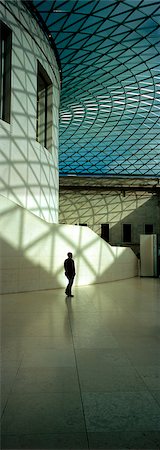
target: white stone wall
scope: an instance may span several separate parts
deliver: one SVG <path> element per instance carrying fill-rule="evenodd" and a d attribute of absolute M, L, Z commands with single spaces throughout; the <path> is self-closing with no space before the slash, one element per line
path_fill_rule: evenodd
<path fill-rule="evenodd" d="M 0 193 L 17 204 L 21 205 L 47 221 L 56 223 L 58 222 L 59 196 L 58 157 L 59 104 L 60 82 L 59 72 L 54 53 L 42 31 L 36 22 L 28 11 L 23 5 L 20 0 L 16 1 L 12 0 L 8 1 L 3 1 L 0 8 L 0 18 L 12 31 L 12 63 L 11 86 L 11 120 L 10 124 L 0 120 Z M 52 141 L 52 150 L 49 151 L 40 145 L 36 140 L 36 119 L 37 97 L 37 59 L 41 64 L 47 73 L 53 84 L 53 91 L 52 114 L 53 118 Z"/>
<path fill-rule="evenodd" d="M 65 288 L 66 284 L 66 278 L 64 274 L 64 260 L 70 250 L 73 254 L 76 268 L 76 274 L 74 286 L 79 286 L 123 279 L 133 277 L 137 275 L 137 258 L 132 250 L 124 247 L 113 247 L 108 244 L 89 228 L 71 225 L 61 225 L 48 223 L 4 197 L 0 197 L 0 293 L 15 292 L 60 288 Z"/>
<path fill-rule="evenodd" d="M 140 234 L 144 234 L 145 230 L 145 224 L 153 224 L 153 232 L 160 235 L 160 205 L 157 196 L 146 192 L 126 192 L 124 198 L 123 194 L 115 192 L 107 192 L 99 193 L 94 191 L 88 192 L 84 190 L 80 190 L 79 192 L 66 190 L 65 192 L 60 192 L 60 207 L 59 222 L 61 223 L 76 224 L 87 223 L 88 226 L 99 235 L 101 235 L 101 224 L 108 223 L 110 228 L 110 239 L 109 241 L 111 245 L 123 245 L 123 223 L 127 223 L 131 224 L 132 234 L 132 241 L 131 246 L 137 253 L 140 242 Z"/>

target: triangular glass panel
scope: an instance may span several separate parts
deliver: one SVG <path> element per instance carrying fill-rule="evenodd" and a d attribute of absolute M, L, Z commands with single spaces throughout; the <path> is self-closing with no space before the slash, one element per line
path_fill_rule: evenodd
<path fill-rule="evenodd" d="M 101 34 L 104 30 L 106 31 L 106 35 L 105 35 L 106 37 L 111 34 L 115 29 L 116 31 L 117 26 L 116 24 L 107 20 L 105 21 L 103 21 L 103 23 L 101 25 L 98 29 L 98 34 L 101 35 Z"/>
<path fill-rule="evenodd" d="M 48 17 L 46 22 L 47 26 L 54 29 L 54 24 L 58 23 L 60 26 L 59 30 L 63 24 L 63 22 L 64 24 L 67 18 L 67 16 L 63 14 L 59 15 L 55 15 L 53 12 L 52 14 L 50 13 Z"/>
<path fill-rule="evenodd" d="M 142 2 L 142 7 L 140 4 L 140 8 L 139 6 L 141 12 L 143 12 L 145 16 L 146 15 L 147 17 L 151 16 L 150 17 L 155 13 L 153 12 L 157 13 L 157 11 L 158 5 L 153 1 L 154 2 L 150 2 L 150 5 L 146 5 L 146 3 L 144 7 Z"/>
<path fill-rule="evenodd" d="M 86 33 L 91 35 L 92 33 L 95 34 L 97 33 L 97 29 L 98 31 L 101 24 L 101 20 L 98 24 L 98 21 L 95 21 L 97 22 L 93 25 L 87 26 L 85 21 L 83 28 L 82 26 L 82 31 L 86 30 L 85 31 Z"/>
<path fill-rule="evenodd" d="M 76 43 L 70 43 L 70 47 L 73 49 L 78 49 L 83 48 L 87 51 L 88 49 L 86 45 L 87 40 L 87 36 L 86 39 L 80 40 Z"/>
<path fill-rule="evenodd" d="M 116 4 L 116 1 L 113 0 L 112 4 L 109 4 L 108 0 L 104 5 L 104 1 L 102 2 L 99 1 L 97 5 L 95 5 L 93 13 L 97 16 L 100 17 L 104 18 L 108 17 L 112 13 L 115 8 Z"/>
<path fill-rule="evenodd" d="M 77 3 L 77 7 L 75 9 L 76 11 L 80 11 L 79 12 L 87 15 L 91 13 L 94 8 L 93 1 L 94 0 L 91 0 L 87 2 L 87 0 L 84 3 L 84 5 L 82 1 L 78 2 Z"/>
<path fill-rule="evenodd" d="M 72 62 L 75 63 L 75 61 L 81 65 L 84 61 L 90 54 L 90 53 L 84 50 L 79 50 L 75 52 L 73 58 L 72 57 Z"/>
<path fill-rule="evenodd" d="M 81 43 L 85 43 L 85 42 L 88 38 L 88 36 L 84 33 L 78 32 L 80 33 L 74 34 L 72 34 L 72 39 L 70 44 L 72 45 L 76 44 L 80 42 Z"/>
<path fill-rule="evenodd" d="M 48 2 L 44 0 L 45 1 L 38 1 L 40 2 L 34 1 L 33 2 L 34 6 L 35 5 L 39 12 L 44 13 L 42 12 L 50 11 L 51 5 L 49 1 Z"/>
<path fill-rule="evenodd" d="M 68 28 L 69 32 L 78 32 L 79 32 L 79 31 L 85 20 L 85 18 L 83 18 L 80 20 L 76 20 L 75 16 L 74 18 L 74 22 L 72 19 L 72 25 L 70 22 L 70 17 L 67 21 L 64 27 L 65 32 Z"/>
<path fill-rule="evenodd" d="M 67 26 L 71 26 L 78 22 L 80 22 L 86 20 L 86 17 L 85 16 L 81 14 L 75 13 L 75 11 L 74 11 L 68 16 L 67 25 Z"/>

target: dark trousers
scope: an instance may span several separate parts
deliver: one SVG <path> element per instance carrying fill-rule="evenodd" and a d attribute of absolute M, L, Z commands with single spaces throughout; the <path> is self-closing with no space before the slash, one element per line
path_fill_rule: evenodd
<path fill-rule="evenodd" d="M 65 293 L 66 291 L 66 295 L 70 296 L 71 294 L 71 289 L 73 284 L 74 278 L 74 276 L 70 277 L 67 276 L 68 281 L 68 285 L 67 285 L 66 289 Z"/>

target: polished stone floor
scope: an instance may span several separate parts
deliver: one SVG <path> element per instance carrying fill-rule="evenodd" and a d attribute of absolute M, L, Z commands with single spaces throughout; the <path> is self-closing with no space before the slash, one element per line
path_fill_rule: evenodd
<path fill-rule="evenodd" d="M 63 289 L 17 294 L 6 294 L 1 297 L 2 333 L 2 375 L 1 392 L 2 420 L 1 418 L 2 449 L 92 449 L 160 449 L 160 279 L 146 278 L 135 278 L 127 280 L 98 285 L 73 288 L 74 298 L 66 299 Z"/>

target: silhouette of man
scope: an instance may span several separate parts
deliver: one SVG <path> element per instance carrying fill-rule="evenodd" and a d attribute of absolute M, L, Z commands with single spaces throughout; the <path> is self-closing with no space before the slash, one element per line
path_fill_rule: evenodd
<path fill-rule="evenodd" d="M 65 292 L 68 297 L 73 297 L 72 293 L 71 295 L 71 290 L 73 283 L 75 275 L 75 267 L 74 260 L 72 258 L 72 253 L 70 252 L 69 251 L 67 255 L 68 257 L 64 262 L 64 266 L 65 274 L 68 280 L 68 284 L 66 288 Z"/>

